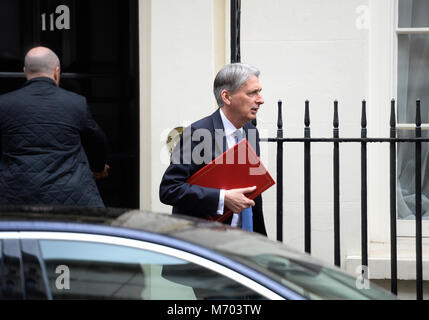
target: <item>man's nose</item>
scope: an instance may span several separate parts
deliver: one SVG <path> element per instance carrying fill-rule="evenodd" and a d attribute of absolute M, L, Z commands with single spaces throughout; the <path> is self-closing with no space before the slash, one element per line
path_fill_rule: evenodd
<path fill-rule="evenodd" d="M 256 100 L 258 104 L 264 104 L 264 100 L 261 94 L 259 93 L 258 92 L 257 100 Z"/>

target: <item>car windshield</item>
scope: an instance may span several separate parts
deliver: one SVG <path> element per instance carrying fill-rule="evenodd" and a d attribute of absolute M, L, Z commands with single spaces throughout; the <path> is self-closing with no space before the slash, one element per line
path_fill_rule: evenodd
<path fill-rule="evenodd" d="M 247 256 L 243 258 L 250 260 L 271 273 L 271 276 L 277 276 L 278 280 L 296 292 L 311 299 L 384 299 L 386 295 L 382 292 L 370 287 L 366 289 L 363 285 L 358 287 L 356 279 L 333 269 L 325 267 L 315 264 L 274 255 L 262 254 L 263 255 Z"/>
<path fill-rule="evenodd" d="M 270 242 L 253 241 L 248 239 L 247 243 L 240 248 L 235 244 L 222 245 L 221 250 L 235 259 L 247 264 L 251 263 L 253 266 L 279 281 L 291 289 L 300 294 L 311 299 L 392 299 L 392 296 L 372 284 L 366 285 L 362 284 L 358 279 L 358 275 L 353 277 L 341 271 L 325 266 L 322 262 L 317 263 L 312 259 L 306 259 L 307 257 L 297 253 L 295 257 L 289 252 L 285 255 L 284 250 Z"/>
<path fill-rule="evenodd" d="M 358 276 L 352 277 L 339 269 L 328 266 L 324 263 L 313 258 L 308 255 L 289 249 L 282 243 L 273 241 L 261 236 L 252 235 L 248 236 L 242 233 L 229 230 L 223 230 L 223 241 L 219 241 L 219 230 L 205 230 L 199 231 L 195 229 L 191 232 L 180 232 L 180 237 L 189 240 L 198 239 L 198 243 L 212 248 L 219 252 L 253 268 L 282 283 L 289 288 L 305 297 L 312 299 L 396 299 L 393 295 L 371 283 L 360 283 Z"/>

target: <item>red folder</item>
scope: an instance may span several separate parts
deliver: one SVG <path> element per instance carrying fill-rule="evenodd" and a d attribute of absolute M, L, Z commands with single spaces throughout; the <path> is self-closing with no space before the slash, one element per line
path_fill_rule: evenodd
<path fill-rule="evenodd" d="M 254 199 L 271 186 L 275 184 L 274 180 L 260 160 L 253 148 L 249 145 L 247 140 L 243 139 L 237 144 L 220 155 L 190 177 L 187 181 L 188 184 L 212 188 L 229 190 L 230 189 L 251 187 L 256 186 L 255 191 L 245 195 L 250 199 Z M 232 213 L 229 209 L 225 207 L 224 214 L 217 217 L 210 216 L 206 217 L 211 220 L 222 221 L 228 218 Z"/>

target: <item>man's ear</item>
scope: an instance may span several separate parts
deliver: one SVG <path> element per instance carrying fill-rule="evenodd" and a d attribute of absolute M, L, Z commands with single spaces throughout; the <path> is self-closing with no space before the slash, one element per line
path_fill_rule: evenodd
<path fill-rule="evenodd" d="M 60 78 L 60 68 L 61 67 L 57 66 L 54 71 L 54 79 L 58 86 L 59 86 Z"/>
<path fill-rule="evenodd" d="M 226 90 L 222 90 L 221 95 L 223 103 L 223 105 L 230 105 L 232 98 L 231 94 Z"/>

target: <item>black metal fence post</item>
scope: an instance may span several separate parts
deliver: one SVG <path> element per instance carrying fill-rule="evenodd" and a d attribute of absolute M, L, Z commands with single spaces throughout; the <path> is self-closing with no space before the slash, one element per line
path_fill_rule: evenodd
<path fill-rule="evenodd" d="M 334 149 L 333 153 L 334 163 L 334 181 L 333 179 L 334 185 L 334 262 L 336 266 L 340 267 L 341 263 L 340 252 L 340 194 L 339 161 L 339 142 L 334 142 Z M 333 138 L 339 138 L 339 128 L 338 105 L 338 101 L 334 101 Z"/>
<path fill-rule="evenodd" d="M 391 245 L 391 292 L 397 296 L 397 228 L 396 221 L 397 217 L 396 210 L 396 191 L 397 193 L 396 184 L 396 142 L 390 142 L 390 223 Z M 395 104 L 395 100 L 392 98 L 391 103 L 390 130 L 390 138 L 396 138 L 396 125 Z"/>
<path fill-rule="evenodd" d="M 362 258 L 361 256 L 363 266 L 368 266 L 368 257 L 367 228 L 368 230 L 367 221 L 367 143 L 362 141 L 361 146 L 361 246 Z M 366 139 L 367 137 L 367 129 L 366 106 L 366 102 L 365 99 L 362 103 L 361 131 L 361 138 Z"/>
<path fill-rule="evenodd" d="M 305 141 L 304 144 L 304 194 L 305 216 L 305 233 L 305 252 L 311 254 L 311 147 L 309 141 Z M 309 103 L 308 99 L 305 103 L 305 110 L 304 125 L 305 123 L 304 136 L 306 138 L 311 138 L 310 129 L 310 122 Z"/>
<path fill-rule="evenodd" d="M 277 189 L 277 240 L 283 242 L 283 141 L 277 140 L 277 185 L 276 183 Z M 278 115 L 277 128 L 278 126 L 277 135 L 278 139 L 283 139 L 283 131 L 282 108 L 282 102 L 280 99 L 278 102 Z"/>
<path fill-rule="evenodd" d="M 416 227 L 416 286 L 417 300 L 423 300 L 423 281 L 422 272 L 423 274 L 422 265 L 422 205 L 421 174 L 421 142 L 416 142 L 415 147 L 415 193 Z M 416 119 L 415 138 L 421 138 L 421 119 L 420 104 L 420 100 L 416 100 Z"/>
<path fill-rule="evenodd" d="M 241 61 L 240 44 L 240 31 L 241 9 L 241 0 L 230 0 L 230 15 L 231 37 L 230 41 L 231 47 L 231 63 L 236 63 Z"/>

